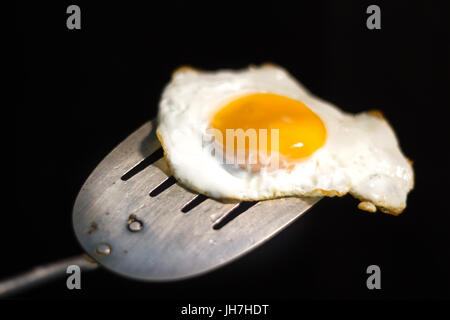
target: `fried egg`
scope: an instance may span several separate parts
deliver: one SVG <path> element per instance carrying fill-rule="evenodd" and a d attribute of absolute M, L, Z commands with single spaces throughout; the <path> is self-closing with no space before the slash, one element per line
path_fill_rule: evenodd
<path fill-rule="evenodd" d="M 164 150 L 165 158 L 173 176 L 185 187 L 217 199 L 260 200 L 290 196 L 342 196 L 348 193 L 361 201 L 357 207 L 363 210 L 374 212 L 377 208 L 384 212 L 398 215 L 405 209 L 408 192 L 413 189 L 414 175 L 411 162 L 403 155 L 393 130 L 385 118 L 377 111 L 349 114 L 330 103 L 314 96 L 284 69 L 273 64 L 241 70 L 221 70 L 214 72 L 204 72 L 185 67 L 177 70 L 164 90 L 159 104 L 157 134 Z"/>

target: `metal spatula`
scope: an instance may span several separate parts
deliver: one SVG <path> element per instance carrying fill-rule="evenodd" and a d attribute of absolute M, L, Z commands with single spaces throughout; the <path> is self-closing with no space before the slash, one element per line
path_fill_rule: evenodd
<path fill-rule="evenodd" d="M 73 224 L 76 236 L 87 254 L 107 269 L 127 277 L 138 279 L 155 281 L 180 279 L 197 275 L 209 271 L 233 260 L 259 245 L 287 226 L 316 203 L 321 198 L 286 198 L 257 202 L 223 203 L 189 191 L 178 184 L 174 178 L 167 175 L 167 169 L 160 144 L 156 137 L 154 122 L 148 121 L 114 149 L 97 167 L 84 184 L 76 200 L 73 211 Z M 2 286 L 0 282 L 0 295 Z"/>

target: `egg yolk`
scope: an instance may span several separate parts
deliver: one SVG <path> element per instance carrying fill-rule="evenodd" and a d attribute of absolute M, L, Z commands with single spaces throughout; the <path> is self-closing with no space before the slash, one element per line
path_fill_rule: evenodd
<path fill-rule="evenodd" d="M 244 148 L 246 154 L 258 154 L 258 160 L 263 152 L 270 155 L 274 138 L 278 140 L 277 150 L 280 158 L 286 163 L 296 162 L 308 157 L 324 145 L 326 138 L 326 128 L 322 120 L 303 103 L 299 101 L 279 95 L 270 93 L 255 93 L 238 98 L 228 103 L 214 114 L 211 121 L 211 127 L 220 131 L 224 139 L 221 143 L 224 151 L 236 153 L 239 147 L 236 136 L 233 144 L 226 143 L 227 131 L 240 129 L 247 133 L 253 132 L 253 137 L 250 133 L 246 135 L 245 144 L 241 144 L 240 149 Z M 249 139 L 256 137 L 258 143 L 251 143 Z M 273 128 L 278 130 L 273 136 Z M 231 144 L 234 150 L 228 150 Z M 267 142 L 262 141 L 263 137 Z"/>

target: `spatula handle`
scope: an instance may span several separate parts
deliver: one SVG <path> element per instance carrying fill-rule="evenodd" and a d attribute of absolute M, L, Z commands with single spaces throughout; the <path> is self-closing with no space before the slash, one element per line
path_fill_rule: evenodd
<path fill-rule="evenodd" d="M 0 298 L 6 298 L 25 290 L 30 289 L 36 286 L 55 279 L 62 277 L 67 274 L 67 267 L 74 264 L 84 271 L 92 270 L 97 268 L 99 265 L 92 260 L 86 255 L 82 255 L 76 256 L 48 264 L 36 267 L 29 271 L 19 275 L 11 277 L 0 282 Z"/>

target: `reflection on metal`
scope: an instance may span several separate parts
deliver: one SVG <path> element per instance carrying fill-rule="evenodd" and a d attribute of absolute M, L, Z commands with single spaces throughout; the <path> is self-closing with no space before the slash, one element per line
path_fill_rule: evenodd
<path fill-rule="evenodd" d="M 214 269 L 242 255 L 271 237 L 288 225 L 317 202 L 321 198 L 286 198 L 253 203 L 231 220 L 226 216 L 235 212 L 240 203 L 224 203 L 208 198 L 192 202 L 198 195 L 182 187 L 174 180 L 169 179 L 168 172 L 164 159 L 148 161 L 126 179 L 120 179 L 128 172 L 150 156 L 161 147 L 156 137 L 153 122 L 147 122 L 112 151 L 98 166 L 84 184 L 76 200 L 73 212 L 73 225 L 77 237 L 84 249 L 106 268 L 124 276 L 144 280 L 171 280 L 189 277 Z M 181 211 L 190 203 L 195 203 L 186 214 Z M 217 222 L 228 221 L 217 229 L 212 228 Z M 164 185 L 164 191 L 156 188 L 160 185 Z M 96 226 L 96 231 L 92 232 L 93 221 Z M 158 193 L 148 195 L 156 189 Z"/>

